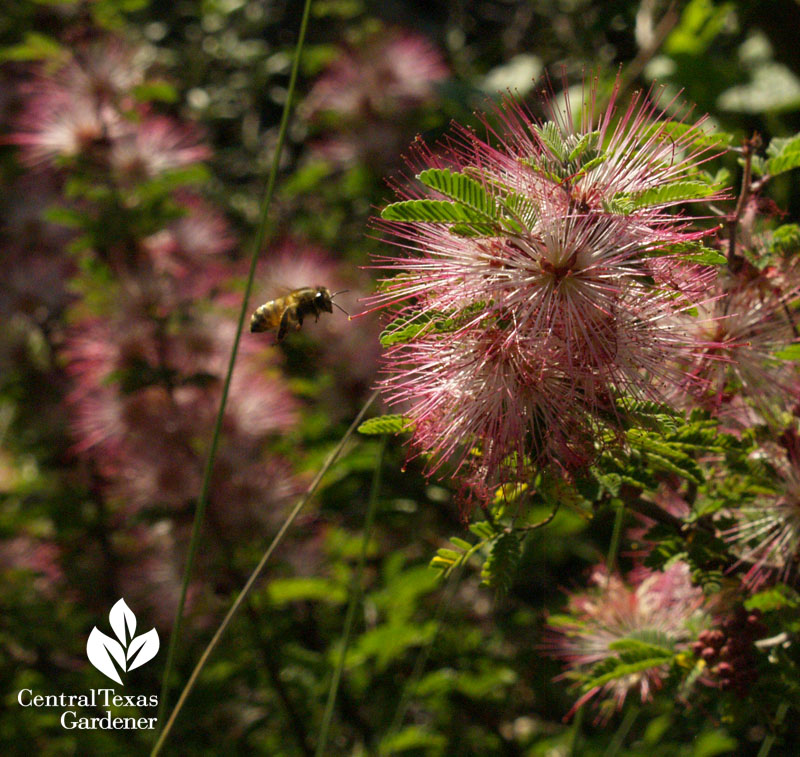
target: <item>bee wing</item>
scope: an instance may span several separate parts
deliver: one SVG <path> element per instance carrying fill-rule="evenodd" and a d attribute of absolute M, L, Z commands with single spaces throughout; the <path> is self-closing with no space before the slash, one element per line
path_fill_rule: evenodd
<path fill-rule="evenodd" d="M 291 326 L 296 330 L 300 328 L 302 323 L 302 319 L 298 317 L 297 309 L 294 307 L 287 307 L 284 311 L 281 317 L 279 329 L 277 335 L 277 341 L 282 341 Z"/>

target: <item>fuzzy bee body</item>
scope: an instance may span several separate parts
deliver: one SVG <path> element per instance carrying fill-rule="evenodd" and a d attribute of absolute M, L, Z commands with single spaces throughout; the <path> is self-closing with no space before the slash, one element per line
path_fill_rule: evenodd
<path fill-rule="evenodd" d="M 317 321 L 321 312 L 332 313 L 332 296 L 328 288 L 321 286 L 294 289 L 286 295 L 267 302 L 256 309 L 251 318 L 250 327 L 250 332 L 261 332 L 277 329 L 277 341 L 281 341 L 286 335 L 289 329 L 299 330 L 305 317 L 313 314 Z"/>

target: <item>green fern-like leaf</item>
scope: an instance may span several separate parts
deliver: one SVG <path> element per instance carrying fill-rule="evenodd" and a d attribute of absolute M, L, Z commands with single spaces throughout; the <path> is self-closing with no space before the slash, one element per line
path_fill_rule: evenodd
<path fill-rule="evenodd" d="M 600 131 L 592 131 L 581 136 L 567 157 L 568 162 L 578 161 L 585 153 L 594 150 L 597 146 L 599 139 Z"/>
<path fill-rule="evenodd" d="M 588 161 L 576 171 L 576 173 L 571 177 L 573 181 L 575 181 L 588 173 L 598 166 L 605 162 L 608 156 L 604 153 L 597 156 Z"/>
<path fill-rule="evenodd" d="M 459 236 L 471 238 L 478 238 L 497 237 L 501 233 L 496 225 L 475 223 L 467 224 L 463 223 L 459 223 L 451 226 L 449 230 L 452 234 Z"/>
<path fill-rule="evenodd" d="M 534 130 L 542 142 L 559 161 L 563 161 L 567 158 L 568 152 L 568 147 L 565 143 L 560 129 L 554 122 L 547 122 L 539 126 L 534 126 Z"/>
<path fill-rule="evenodd" d="M 441 333 L 446 333 L 455 331 L 485 310 L 487 306 L 485 302 L 477 302 L 460 310 L 447 313 L 432 311 L 416 315 L 410 318 L 399 317 L 390 323 L 380 336 L 381 345 L 386 348 L 397 344 L 408 343 L 423 333 L 433 331 Z"/>
<path fill-rule="evenodd" d="M 800 362 L 800 344 L 792 344 L 782 349 L 774 355 L 775 357 L 780 360 L 795 362 Z"/>
<path fill-rule="evenodd" d="M 635 209 L 669 203 L 700 199 L 710 196 L 718 189 L 714 186 L 700 181 L 685 180 L 650 189 L 636 195 L 632 198 Z"/>
<path fill-rule="evenodd" d="M 440 572 L 446 578 L 455 570 L 466 563 L 476 553 L 497 537 L 497 531 L 493 525 L 485 521 L 481 521 L 470 525 L 470 531 L 480 539 L 474 544 L 458 537 L 451 537 L 450 542 L 457 549 L 445 548 L 440 548 L 430 562 L 430 567 Z"/>
<path fill-rule="evenodd" d="M 362 423 L 357 429 L 359 433 L 366 435 L 394 434 L 413 430 L 413 422 L 408 417 L 398 414 L 387 414 L 370 419 Z"/>
<path fill-rule="evenodd" d="M 677 255 L 678 258 L 686 262 L 691 263 L 709 266 L 723 266 L 727 265 L 727 260 L 725 256 L 718 251 L 708 248 L 703 248 L 702 251 L 688 254 Z"/>
<path fill-rule="evenodd" d="M 499 216 L 493 199 L 479 182 L 462 173 L 452 172 L 448 169 L 427 169 L 416 176 L 422 183 L 479 213 L 489 219 L 497 220 Z"/>
<path fill-rule="evenodd" d="M 796 224 L 784 224 L 773 231 L 769 246 L 770 253 L 786 256 L 797 254 L 800 249 L 800 226 Z"/>
<path fill-rule="evenodd" d="M 612 681 L 621 679 L 639 672 L 654 668 L 658 668 L 666 664 L 671 663 L 674 658 L 673 654 L 665 655 L 655 656 L 634 662 L 625 662 L 619 659 L 614 662 L 613 668 L 598 675 L 593 675 L 583 682 L 582 689 L 587 692 L 599 688 Z"/>
<path fill-rule="evenodd" d="M 766 164 L 767 173 L 773 176 L 780 174 L 800 166 L 800 134 L 787 138 L 776 138 L 771 141 L 767 149 L 768 158 Z"/>
<path fill-rule="evenodd" d="M 484 564 L 481 575 L 483 583 L 496 591 L 498 595 L 506 595 L 511 588 L 521 556 L 521 539 L 519 535 L 513 532 L 506 532 L 497 538 L 492 545 L 490 556 Z"/>
<path fill-rule="evenodd" d="M 619 659 L 626 663 L 634 663 L 643 660 L 650 660 L 661 657 L 670 658 L 673 653 L 673 649 L 671 645 L 667 646 L 659 644 L 653 644 L 643 640 L 629 637 L 630 638 L 619 639 L 609 643 L 609 649 L 619 653 Z"/>
<path fill-rule="evenodd" d="M 397 202 L 389 205 L 381 212 L 381 217 L 386 220 L 406 222 L 447 223 L 472 223 L 485 224 L 487 219 L 485 214 L 459 203 L 441 200 L 420 199 Z"/>
<path fill-rule="evenodd" d="M 644 132 L 644 139 L 648 139 L 654 136 L 660 141 L 666 139 L 677 141 L 683 140 L 682 144 L 690 144 L 697 147 L 717 148 L 721 149 L 733 143 L 734 135 L 724 132 L 706 133 L 691 124 L 669 121 L 670 122 L 656 123 Z M 690 138 L 684 139 L 688 133 Z"/>

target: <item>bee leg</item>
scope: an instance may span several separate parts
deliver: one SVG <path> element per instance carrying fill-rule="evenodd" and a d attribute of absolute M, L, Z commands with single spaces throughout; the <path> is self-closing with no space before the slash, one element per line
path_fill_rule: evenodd
<path fill-rule="evenodd" d="M 279 342 L 283 340 L 287 333 L 290 327 L 294 322 L 296 325 L 296 320 L 293 316 L 291 308 L 287 308 L 282 314 L 276 340 Z"/>

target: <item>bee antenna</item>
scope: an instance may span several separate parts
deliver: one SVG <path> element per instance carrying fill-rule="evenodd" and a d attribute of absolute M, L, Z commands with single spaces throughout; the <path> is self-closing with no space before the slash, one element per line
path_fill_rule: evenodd
<path fill-rule="evenodd" d="M 340 290 L 330 295 L 331 297 L 332 298 L 340 294 L 345 293 L 350 291 L 351 290 Z"/>
<path fill-rule="evenodd" d="M 350 314 L 343 308 L 335 302 L 331 301 L 333 302 L 331 303 L 344 313 L 350 318 Z M 343 290 L 346 291 L 348 290 Z"/>

